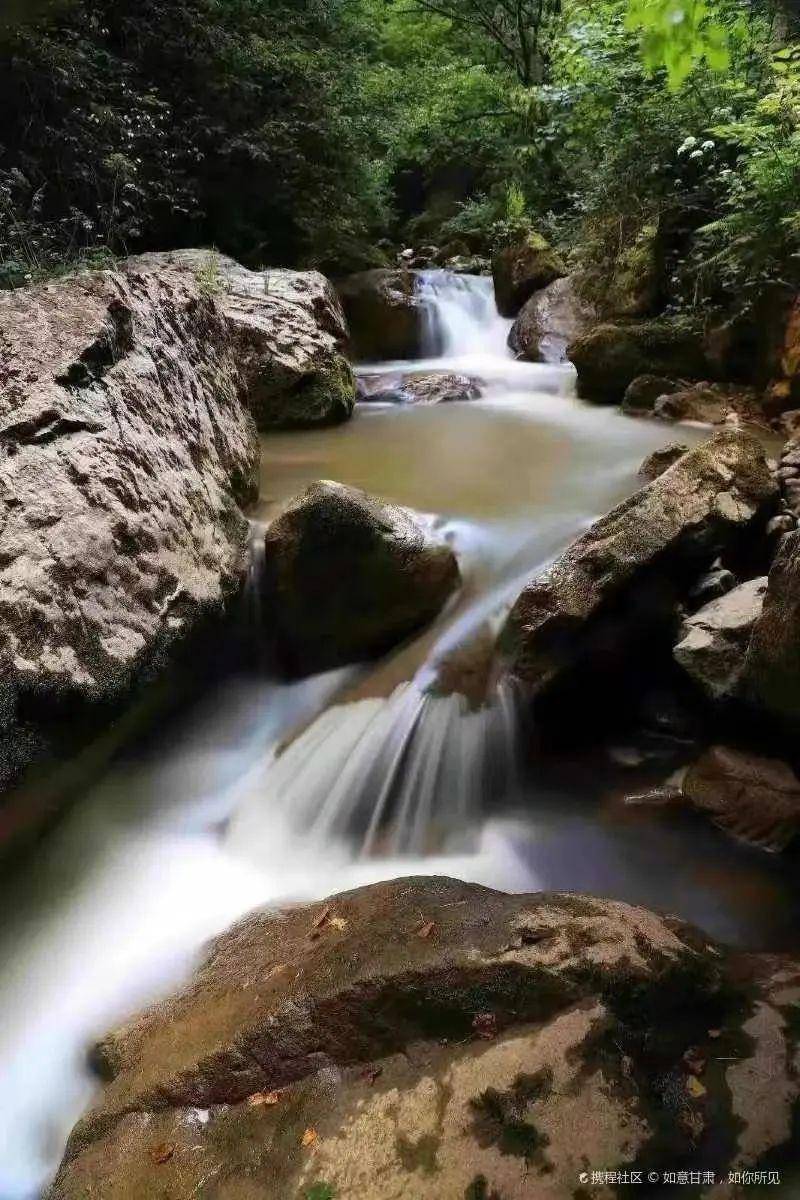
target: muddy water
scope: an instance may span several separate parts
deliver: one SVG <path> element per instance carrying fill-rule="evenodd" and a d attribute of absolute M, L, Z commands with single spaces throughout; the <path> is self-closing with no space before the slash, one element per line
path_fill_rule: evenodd
<path fill-rule="evenodd" d="M 742 849 L 697 822 L 626 816 L 613 802 L 625 784 L 605 763 L 568 763 L 531 770 L 523 764 L 514 693 L 489 670 L 494 635 L 519 585 L 593 519 L 638 486 L 636 470 L 643 457 L 679 431 L 580 404 L 568 369 L 514 364 L 503 350 L 508 326 L 494 313 L 489 282 L 428 279 L 431 345 L 444 351 L 428 363 L 372 365 L 364 372 L 463 371 L 483 380 L 483 399 L 431 408 L 362 403 L 351 422 L 337 429 L 264 437 L 261 502 L 255 520 L 266 520 L 281 501 L 319 477 L 335 478 L 428 513 L 459 555 L 465 587 L 431 629 L 380 663 L 286 685 L 253 670 L 223 679 L 140 745 L 130 746 L 84 796 L 1 895 L 4 919 L 0 943 L 0 1200 L 36 1197 L 60 1156 L 67 1131 L 93 1095 L 84 1055 L 92 1037 L 185 972 L 202 941 L 259 902 L 307 898 L 402 873 L 446 873 L 512 890 L 547 888 L 587 890 L 671 909 L 734 941 L 757 947 L 785 945 L 796 922 L 792 886 L 782 866 L 771 857 Z M 706 434 L 679 430 L 683 442 Z"/>

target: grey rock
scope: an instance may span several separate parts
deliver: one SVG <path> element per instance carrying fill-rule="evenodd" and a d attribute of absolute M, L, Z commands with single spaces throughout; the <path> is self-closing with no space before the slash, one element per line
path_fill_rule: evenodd
<path fill-rule="evenodd" d="M 554 281 L 527 300 L 517 317 L 509 335 L 508 343 L 517 358 L 533 362 L 560 363 L 567 360 L 567 346 L 598 320 L 596 310 L 590 302 L 582 297 L 579 286 L 580 282 L 575 276 L 566 276 Z"/>
<path fill-rule="evenodd" d="M 688 452 L 689 447 L 681 443 L 671 443 L 652 452 L 641 464 L 638 474 L 647 480 L 652 481 L 660 476 Z"/>
<path fill-rule="evenodd" d="M 673 654 L 677 662 L 712 699 L 734 699 L 738 694 L 748 645 L 755 624 L 761 613 L 768 580 L 764 577 L 747 581 L 707 604 L 683 622 Z"/>

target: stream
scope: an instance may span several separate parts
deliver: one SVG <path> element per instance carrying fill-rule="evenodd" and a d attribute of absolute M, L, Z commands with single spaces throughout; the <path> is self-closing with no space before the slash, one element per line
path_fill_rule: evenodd
<path fill-rule="evenodd" d="M 638 786 L 638 775 L 588 760 L 537 767 L 524 754 L 525 733 L 513 688 L 490 671 L 493 639 L 521 585 L 592 521 L 640 485 L 636 470 L 647 453 L 676 439 L 676 429 L 577 401 L 571 367 L 514 362 L 505 346 L 510 323 L 497 316 L 490 279 L 430 272 L 419 282 L 427 312 L 428 357 L 412 363 L 362 364 L 362 375 L 400 380 L 408 373 L 459 372 L 482 380 L 481 399 L 430 406 L 371 401 L 359 404 L 351 421 L 337 428 L 263 436 L 261 501 L 252 516 L 256 533 L 285 499 L 320 477 L 341 481 L 426 513 L 458 553 L 464 586 L 431 628 L 381 661 L 287 684 L 269 677 L 254 651 L 251 669 L 223 675 L 152 734 L 123 748 L 3 889 L 0 999 L 0 1200 L 27 1200 L 40 1194 L 59 1160 L 69 1129 L 92 1098 L 95 1084 L 86 1066 L 87 1048 L 107 1027 L 174 984 L 191 966 L 204 940 L 259 903 L 305 900 L 400 874 L 448 874 L 511 891 L 561 889 L 593 892 L 676 912 L 723 938 L 751 948 L 782 948 L 797 940 L 798 892 L 782 860 L 737 844 L 695 819 L 625 811 L 615 801 Z M 257 604 L 249 594 L 241 618 L 257 642 Z M 698 440 L 707 431 L 681 428 L 680 441 Z"/>

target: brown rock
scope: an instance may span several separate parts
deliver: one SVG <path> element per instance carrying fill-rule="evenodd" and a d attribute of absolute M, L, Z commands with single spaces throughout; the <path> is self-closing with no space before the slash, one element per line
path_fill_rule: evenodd
<path fill-rule="evenodd" d="M 673 392 L 681 390 L 682 385 L 678 382 L 665 377 L 645 374 L 635 377 L 625 390 L 622 402 L 622 410 L 632 415 L 652 414 L 655 404 L 661 397 Z"/>
<path fill-rule="evenodd" d="M 594 524 L 589 531 L 580 537 L 540 576 L 527 585 L 512 609 L 504 636 L 512 672 L 538 691 L 578 659 L 593 619 L 624 590 L 641 581 L 647 568 L 655 564 L 674 575 L 680 562 L 709 559 L 761 515 L 775 498 L 777 488 L 759 443 L 748 434 L 733 431 L 723 432 L 687 453 L 660 477 Z"/>
<path fill-rule="evenodd" d="M 506 317 L 515 316 L 532 295 L 566 273 L 563 262 L 555 250 L 539 234 L 531 233 L 523 240 L 514 243 L 495 252 L 492 258 L 492 269 L 497 307 L 500 314 Z"/>
<path fill-rule="evenodd" d="M 469 401 L 480 397 L 481 391 L 478 381 L 470 377 L 458 374 L 443 374 L 431 373 L 426 375 L 405 377 L 400 388 L 400 395 L 406 402 L 423 405 L 433 405 L 441 403 Z"/>
<path fill-rule="evenodd" d="M 460 581 L 456 558 L 448 546 L 428 533 L 407 509 L 383 503 L 358 490 L 330 481 L 319 481 L 289 503 L 268 527 L 265 538 L 263 592 L 268 625 L 276 637 L 281 655 L 289 671 L 305 673 L 378 656 L 434 618 Z"/>
<path fill-rule="evenodd" d="M 754 389 L 723 384 L 700 383 L 660 396 L 653 405 L 654 415 L 662 420 L 693 421 L 708 424 L 735 423 L 741 421 L 752 423 L 765 423 L 766 419 L 758 395 Z"/>
<path fill-rule="evenodd" d="M 800 532 L 791 532 L 782 538 L 770 571 L 761 615 L 756 624 L 748 651 L 743 680 L 743 687 L 747 696 L 753 703 L 790 725 L 800 723 Z"/>
<path fill-rule="evenodd" d="M 357 273 L 338 282 L 337 287 L 349 325 L 353 350 L 356 357 L 362 360 L 411 359 L 421 356 L 424 318 L 424 308 L 416 294 L 416 273 L 405 269 L 375 269 Z"/>
<path fill-rule="evenodd" d="M 717 1147 L 712 1167 L 751 1163 L 782 1141 L 799 1088 L 790 1070 L 783 1014 L 800 995 L 798 967 L 787 960 L 756 960 L 729 975 L 725 953 L 689 927 L 627 904 L 564 895 L 509 896 L 445 878 L 400 880 L 350 892 L 309 908 L 254 914 L 217 941 L 193 980 L 180 992 L 108 1038 L 103 1048 L 113 1080 L 72 1137 L 49 1200 L 126 1200 L 163 1194 L 185 1200 L 212 1182 L 218 1200 L 305 1200 L 317 1190 L 341 1200 L 392 1200 L 434 1192 L 442 1200 L 500 1194 L 507 1200 L 563 1200 L 592 1162 L 666 1170 L 679 1161 L 707 1168 L 707 1143 Z M 327 910 L 336 913 L 316 940 L 307 936 Z M 653 1078 L 681 1102 L 664 1104 Z M 728 1136 L 731 1103 L 739 1118 L 734 1139 Z M 698 1121 L 712 1136 L 697 1147 Z"/>
<path fill-rule="evenodd" d="M 721 746 L 714 746 L 688 768 L 683 781 L 683 793 L 694 807 L 710 815 L 716 824 L 738 837 L 771 850 L 784 850 L 800 831 L 800 781 L 790 766 L 779 760 L 760 757 Z"/>

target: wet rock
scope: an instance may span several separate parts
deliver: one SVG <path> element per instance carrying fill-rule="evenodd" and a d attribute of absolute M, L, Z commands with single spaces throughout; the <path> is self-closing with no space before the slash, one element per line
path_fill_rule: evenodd
<path fill-rule="evenodd" d="M 666 472 L 597 522 L 522 591 L 513 608 L 503 637 L 511 671 L 537 692 L 579 659 L 591 640 L 593 622 L 626 592 L 635 600 L 649 568 L 657 568 L 667 587 L 653 586 L 656 594 L 667 590 L 690 565 L 706 562 L 760 518 L 775 500 L 777 488 L 759 442 L 745 432 L 725 431 L 687 453 Z M 628 618 L 631 624 L 641 620 L 641 611 L 634 606 Z M 629 624 L 622 619 L 623 638 Z"/>
<path fill-rule="evenodd" d="M 425 405 L 432 405 L 441 403 L 472 400 L 480 397 L 481 391 L 478 381 L 470 377 L 458 374 L 440 374 L 433 373 L 425 375 L 405 377 L 400 389 L 401 398 L 410 403 Z"/>
<path fill-rule="evenodd" d="M 19 710 L 69 718 L 76 738 L 83 709 L 121 704 L 134 684 L 153 674 L 200 623 L 222 612 L 241 584 L 247 524 L 238 506 L 257 494 L 258 445 L 252 419 L 241 406 L 239 369 L 226 321 L 188 273 L 139 271 L 129 264 L 127 271 L 84 274 L 28 289 L 0 294 L 0 470 L 5 512 L 0 541 L 0 657 L 4 680 L 1 721 L 13 741 Z"/>
<path fill-rule="evenodd" d="M 161 271 L 174 268 L 191 272 L 227 319 L 244 382 L 246 401 L 259 429 L 296 428 L 335 424 L 351 417 L 355 401 L 355 380 L 343 352 L 348 332 L 343 312 L 332 284 L 317 271 L 268 270 L 252 272 L 226 256 L 202 250 L 184 250 L 143 255 L 129 261 L 131 268 Z"/>
<path fill-rule="evenodd" d="M 343 1200 L 386 1200 L 433 1193 L 445 1200 L 502 1195 L 505 1200 L 562 1200 L 592 1163 L 668 1171 L 676 1161 L 722 1172 L 732 1163 L 750 1163 L 785 1139 L 799 1085 L 791 1072 L 785 1014 L 800 995 L 797 966 L 786 959 L 749 960 L 746 975 L 697 930 L 622 903 L 568 895 L 510 896 L 444 878 L 399 880 L 349 892 L 317 905 L 252 915 L 214 943 L 194 979 L 180 992 L 107 1038 L 101 1050 L 111 1079 L 97 1106 L 74 1131 L 49 1200 L 124 1200 L 164 1194 L 186 1200 L 212 1181 L 220 1198 L 302 1200 L 320 1194 Z M 740 1120 L 730 1123 L 731 1101 Z"/>
<path fill-rule="evenodd" d="M 566 276 L 556 280 L 530 297 L 521 309 L 509 334 L 508 345 L 518 358 L 533 362 L 560 363 L 566 361 L 568 345 L 588 329 L 597 319 L 595 307 L 580 294 L 579 281 L 573 276 Z"/>
<path fill-rule="evenodd" d="M 673 465 L 689 451 L 689 447 L 681 443 L 671 443 L 668 445 L 660 448 L 649 455 L 640 466 L 638 474 L 649 481 L 656 479 Z"/>
<path fill-rule="evenodd" d="M 514 243 L 495 252 L 492 258 L 492 271 L 495 287 L 495 295 L 498 311 L 503 317 L 514 317 L 532 295 L 566 273 L 564 265 L 560 257 L 544 238 L 532 232 L 523 240 Z"/>
<path fill-rule="evenodd" d="M 416 274 L 409 269 L 375 269 L 357 273 L 339 281 L 337 287 L 350 328 L 351 342 L 355 356 L 361 360 L 412 359 L 421 356 L 424 315 L 424 309 L 416 294 Z"/>
<path fill-rule="evenodd" d="M 649 375 L 696 378 L 703 375 L 706 367 L 701 339 L 694 329 L 681 322 L 664 319 L 631 323 L 604 323 L 596 326 L 572 342 L 568 349 L 568 356 L 577 369 L 579 393 L 587 399 L 607 403 L 616 403 L 622 400 L 628 387 L 638 376 Z"/>
<path fill-rule="evenodd" d="M 674 651 L 675 659 L 712 699 L 734 699 L 738 694 L 747 650 L 754 626 L 761 613 L 768 580 L 764 577 L 748 581 L 707 604 L 683 622 Z"/>
<path fill-rule="evenodd" d="M 768 584 L 761 614 L 755 626 L 747 656 L 743 684 L 747 696 L 755 705 L 790 725 L 800 724 L 800 532 L 791 532 L 782 538 L 768 577 Z"/>
<path fill-rule="evenodd" d="M 282 660 L 292 673 L 308 673 L 378 656 L 434 618 L 460 581 L 456 559 L 449 547 L 425 529 L 408 509 L 383 503 L 361 491 L 330 481 L 319 481 L 291 502 L 271 523 L 266 531 L 263 588 L 267 622 L 276 638 Z"/>
<path fill-rule="evenodd" d="M 764 423 L 765 418 L 758 395 L 754 389 L 724 384 L 699 383 L 687 388 L 680 389 L 658 397 L 653 406 L 653 414 L 661 420 L 692 421 L 708 424 L 735 423 L 739 422 Z"/>
<path fill-rule="evenodd" d="M 773 358 L 772 364 L 774 373 L 766 392 L 765 403 L 771 411 L 780 412 L 796 408 L 800 400 L 800 298 L 796 297 L 786 306 L 782 326 L 782 337 Z"/>
<path fill-rule="evenodd" d="M 622 410 L 632 415 L 652 414 L 656 402 L 663 396 L 681 389 L 682 385 L 677 381 L 661 376 L 643 374 L 633 379 L 626 389 L 622 401 Z"/>
<path fill-rule="evenodd" d="M 682 786 L 683 794 L 695 808 L 708 814 L 720 827 L 742 839 L 771 850 L 783 850 L 800 834 L 800 781 L 790 766 L 779 760 L 761 757 L 722 746 L 714 746 L 687 769 Z"/>

